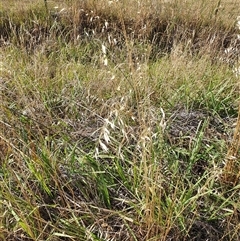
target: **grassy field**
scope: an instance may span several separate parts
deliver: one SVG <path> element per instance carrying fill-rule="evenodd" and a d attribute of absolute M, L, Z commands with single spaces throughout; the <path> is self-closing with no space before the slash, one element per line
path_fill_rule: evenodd
<path fill-rule="evenodd" d="M 171 1 L 144 0 L 54 1 L 12 1 L 1 0 L 0 9 L 0 206 L 0 240 L 47 241 L 67 240 L 74 241 L 234 241 L 240 240 L 240 135 L 239 104 L 240 83 L 239 79 L 240 31 L 237 20 L 240 1 L 175 0 Z"/>

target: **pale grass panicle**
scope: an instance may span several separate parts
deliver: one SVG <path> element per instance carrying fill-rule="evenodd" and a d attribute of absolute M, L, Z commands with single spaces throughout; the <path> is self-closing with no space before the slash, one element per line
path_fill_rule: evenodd
<path fill-rule="evenodd" d="M 240 77 L 240 63 L 239 63 L 233 68 L 233 72 L 237 78 Z"/>
<path fill-rule="evenodd" d="M 104 66 L 107 66 L 108 64 L 107 53 L 107 49 L 105 45 L 103 43 L 102 46 L 102 62 Z"/>
<path fill-rule="evenodd" d="M 109 151 L 109 147 L 108 147 L 111 143 L 110 135 L 111 135 L 110 129 L 114 130 L 115 128 L 115 127 L 114 123 L 108 120 L 109 119 L 104 119 L 103 122 L 104 122 L 102 127 L 100 128 L 100 132 L 98 140 L 99 145 L 103 151 L 103 152 L 107 153 Z M 99 151 L 97 147 L 96 152 L 97 154 Z"/>
<path fill-rule="evenodd" d="M 238 58 L 237 57 L 238 61 L 234 67 L 233 72 L 235 73 L 236 77 L 240 77 L 240 52 L 239 48 L 240 48 L 239 46 L 237 50 Z M 240 16 L 237 17 L 236 26 L 237 30 L 238 28 L 239 34 L 237 34 L 237 40 L 240 44 Z"/>
<path fill-rule="evenodd" d="M 238 16 L 237 19 L 236 23 L 236 27 L 240 32 L 240 16 Z"/>
<path fill-rule="evenodd" d="M 232 42 L 233 42 L 229 47 L 224 50 L 225 55 L 226 53 L 226 58 L 225 62 L 230 63 L 228 64 L 232 65 L 232 70 L 236 77 L 239 78 L 240 74 L 240 16 L 238 16 L 236 21 L 235 26 L 237 30 L 235 37 Z"/>

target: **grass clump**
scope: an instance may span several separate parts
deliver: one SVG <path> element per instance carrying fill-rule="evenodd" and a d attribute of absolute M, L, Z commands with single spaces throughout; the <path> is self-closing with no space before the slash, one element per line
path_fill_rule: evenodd
<path fill-rule="evenodd" d="M 233 70 L 237 65 L 238 29 L 234 28 L 236 12 L 228 1 L 198 2 L 189 0 L 164 2 L 144 1 L 90 1 L 82 3 L 75 1 L 67 2 L 47 1 L 47 9 L 42 0 L 33 6 L 24 0 L 21 9 L 17 9 L 13 1 L 10 10 L 3 8 L 0 26 L 1 39 L 0 86 L 1 99 L 0 114 L 0 234 L 0 239 L 5 240 L 189 240 L 239 240 L 239 137 L 238 132 L 239 78 Z"/>

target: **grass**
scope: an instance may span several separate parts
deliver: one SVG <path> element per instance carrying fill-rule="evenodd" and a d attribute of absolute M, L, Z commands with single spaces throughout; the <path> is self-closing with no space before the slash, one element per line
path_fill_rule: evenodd
<path fill-rule="evenodd" d="M 47 1 L 47 9 L 43 1 L 24 1 L 19 8 L 14 1 L 8 1 L 8 7 L 3 0 L 0 24 L 0 70 L 0 163 L 0 240 L 163 240 L 239 240 L 239 109 L 239 79 L 233 70 L 237 65 L 238 57 L 237 50 L 229 55 L 224 51 L 230 47 L 237 47 L 239 30 L 235 27 L 238 2 L 222 1 L 194 1 L 189 0 L 165 3 L 150 1 L 88 1 L 83 3 L 76 1 Z"/>

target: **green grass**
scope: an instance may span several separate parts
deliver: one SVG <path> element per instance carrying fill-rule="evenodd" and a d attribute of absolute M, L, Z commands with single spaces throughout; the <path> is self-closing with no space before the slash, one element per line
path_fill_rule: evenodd
<path fill-rule="evenodd" d="M 113 2 L 109 5 L 108 1 L 90 1 L 83 3 L 76 1 L 48 1 L 47 11 L 43 1 L 24 1 L 19 9 L 12 0 L 8 8 L 3 4 L 0 23 L 1 40 L 0 45 L 0 201 L 0 240 L 150 240 L 212 240 L 239 240 L 239 191 L 240 187 L 238 174 L 230 181 L 222 178 L 230 146 L 235 143 L 233 139 L 234 125 L 238 117 L 239 94 L 239 80 L 232 71 L 233 67 L 226 58 L 225 49 L 231 45 L 239 31 L 235 28 L 236 4 L 227 1 L 197 2 L 188 0 L 185 4 L 181 1 L 165 3 L 150 1 Z M 238 166 L 239 156 L 236 151 L 236 170 Z"/>

